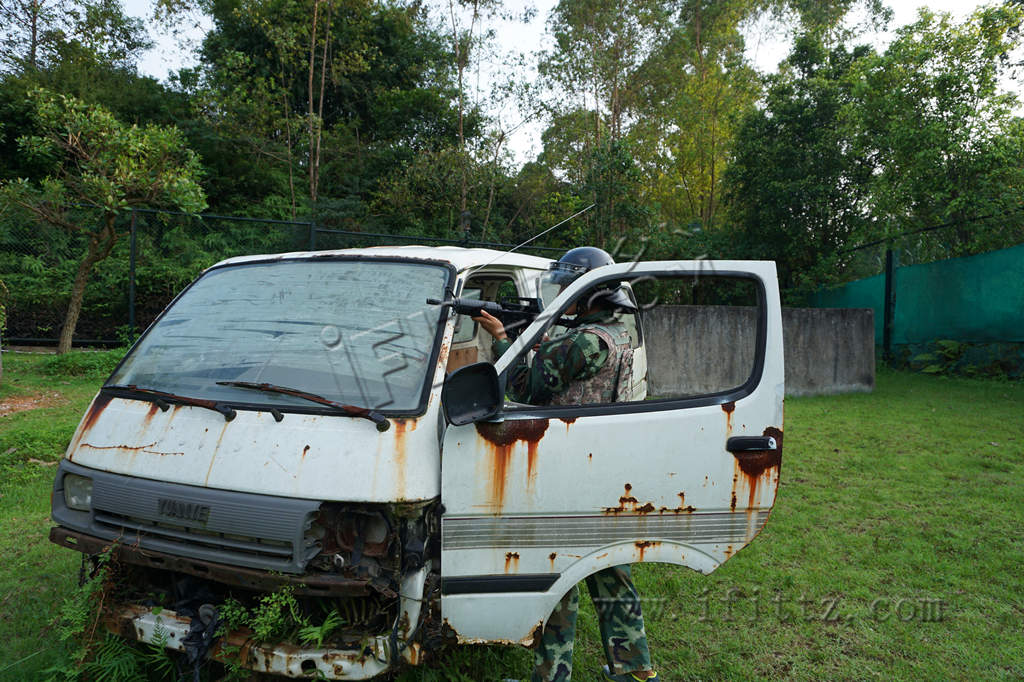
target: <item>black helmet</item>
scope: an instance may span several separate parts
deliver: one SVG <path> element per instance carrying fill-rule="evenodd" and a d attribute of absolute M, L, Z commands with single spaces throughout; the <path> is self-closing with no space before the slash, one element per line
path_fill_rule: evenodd
<path fill-rule="evenodd" d="M 575 247 L 565 253 L 557 262 L 551 263 L 543 281 L 565 287 L 590 270 L 615 263 L 611 255 L 602 249 L 590 246 Z M 606 282 L 598 286 L 588 303 L 600 302 L 612 306 L 632 310 L 637 310 L 630 298 L 622 289 L 621 282 Z"/>

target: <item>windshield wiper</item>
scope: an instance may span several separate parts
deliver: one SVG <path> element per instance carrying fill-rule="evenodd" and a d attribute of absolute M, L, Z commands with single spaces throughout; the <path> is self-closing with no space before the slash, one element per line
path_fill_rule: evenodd
<path fill-rule="evenodd" d="M 243 381 L 217 381 L 218 385 L 238 387 L 293 396 L 333 408 L 349 416 L 364 418 L 374 422 L 378 431 L 383 432 L 390 428 L 390 421 L 379 413 L 371 409 L 338 403 L 327 398 L 297 389 L 269 384 Z"/>
<path fill-rule="evenodd" d="M 223 415 L 226 421 L 232 421 L 238 413 L 230 407 L 215 401 L 178 395 L 172 393 L 139 387 L 135 385 L 105 385 L 101 389 L 120 390 L 146 396 L 156 397 L 155 404 L 165 412 L 169 405 L 162 399 L 166 398 L 178 403 L 206 408 L 217 412 Z"/>

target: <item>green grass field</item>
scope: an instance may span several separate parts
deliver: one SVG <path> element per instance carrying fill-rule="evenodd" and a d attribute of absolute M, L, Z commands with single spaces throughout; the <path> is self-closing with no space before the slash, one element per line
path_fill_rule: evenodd
<path fill-rule="evenodd" d="M 761 536 L 709 577 L 665 565 L 636 566 L 636 583 L 644 596 L 648 635 L 655 663 L 665 680 L 827 679 L 1014 680 L 1024 679 L 1024 487 L 1024 384 L 882 372 L 874 394 L 787 399 L 782 483 L 773 515 Z M 0 602 L 0 680 L 31 680 L 65 652 L 53 636 L 55 611 L 77 583 L 78 556 L 47 541 L 52 462 L 57 460 L 103 375 L 103 361 L 88 359 L 99 367 L 52 367 L 44 374 L 45 356 L 5 354 L 0 400 L 57 392 L 48 406 L 0 417 Z M 468 646 L 449 653 L 440 668 L 406 669 L 398 680 L 496 680 L 529 676 L 531 657 L 527 650 Z M 575 680 L 597 680 L 602 658 L 593 609 L 585 597 L 575 659 Z"/>

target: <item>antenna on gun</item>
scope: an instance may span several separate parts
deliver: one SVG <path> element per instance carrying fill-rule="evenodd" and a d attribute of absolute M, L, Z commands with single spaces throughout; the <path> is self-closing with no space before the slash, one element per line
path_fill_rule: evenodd
<path fill-rule="evenodd" d="M 473 270 L 486 267 L 494 263 L 503 257 L 513 252 L 552 231 L 576 217 L 588 211 L 597 205 L 593 203 L 556 224 L 533 236 L 523 242 L 500 254 L 490 261 L 480 266 L 476 266 Z"/>
<path fill-rule="evenodd" d="M 513 247 L 507 251 L 498 255 L 495 259 L 478 266 L 479 267 L 485 267 L 495 262 L 500 258 L 509 254 L 525 246 L 534 240 L 538 240 L 545 236 L 549 232 L 557 227 L 560 227 L 573 218 L 582 215 L 596 206 L 598 204 L 592 204 L 586 208 L 581 209 L 563 220 L 549 227 L 542 232 L 539 232 L 524 242 Z"/>

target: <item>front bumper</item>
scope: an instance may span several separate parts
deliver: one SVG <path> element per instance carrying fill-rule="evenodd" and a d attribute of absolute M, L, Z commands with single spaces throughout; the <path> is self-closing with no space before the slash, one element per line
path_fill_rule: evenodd
<path fill-rule="evenodd" d="M 216 660 L 233 662 L 247 669 L 289 677 L 309 677 L 318 675 L 325 679 L 358 680 L 370 679 L 392 668 L 391 645 L 387 636 L 368 637 L 361 650 L 319 649 L 303 649 L 290 645 L 255 645 L 243 632 L 232 632 L 218 639 L 210 651 L 210 656 Z M 166 609 L 162 610 L 132 605 L 118 607 L 106 620 L 107 628 L 126 638 L 149 643 L 163 643 L 167 649 L 185 652 L 184 641 L 188 634 L 191 620 Z M 415 666 L 423 655 L 419 644 L 411 643 L 399 653 L 400 659 Z"/>
<path fill-rule="evenodd" d="M 232 663 L 246 669 L 288 677 L 305 677 L 318 676 L 323 679 L 362 680 L 374 678 L 403 662 L 414 665 L 421 662 L 423 651 L 419 643 L 412 641 L 423 616 L 426 581 L 431 569 L 430 561 L 422 569 L 403 576 L 400 586 L 396 637 L 386 634 L 365 637 L 354 649 L 309 649 L 289 644 L 255 644 L 249 631 L 232 631 L 216 639 L 209 651 L 209 656 L 215 660 Z M 249 569 L 194 561 L 119 544 L 115 551 L 119 560 L 140 565 L 167 569 L 268 592 L 285 585 L 293 585 L 295 592 L 321 596 L 329 594 L 364 594 L 368 588 L 364 581 L 306 575 L 270 575 Z M 110 631 L 127 639 L 163 645 L 167 649 L 185 652 L 184 642 L 190 629 L 192 619 L 165 608 L 121 603 L 105 608 L 104 623 Z M 96 554 L 110 548 L 111 542 L 56 526 L 51 529 L 50 538 L 56 544 L 90 554 Z"/>

